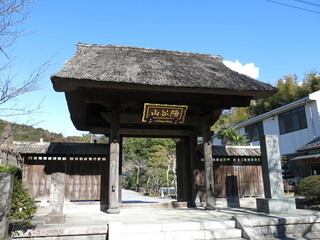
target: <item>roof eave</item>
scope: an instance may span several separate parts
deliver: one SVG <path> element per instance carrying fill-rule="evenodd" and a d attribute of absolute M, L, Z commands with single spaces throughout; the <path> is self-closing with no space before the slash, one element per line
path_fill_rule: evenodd
<path fill-rule="evenodd" d="M 137 90 L 137 86 L 141 90 L 146 90 L 172 92 L 176 92 L 176 91 L 188 93 L 206 94 L 225 95 L 233 95 L 250 97 L 254 100 L 265 98 L 271 96 L 277 92 L 277 87 L 273 91 L 267 90 L 237 90 L 221 88 L 197 87 L 190 87 L 168 86 L 148 85 L 144 84 L 134 83 L 119 83 L 104 81 L 97 81 L 86 79 L 82 79 L 64 78 L 54 75 L 51 78 L 53 85 L 55 91 L 60 92 L 67 92 L 74 91 L 82 87 L 87 88 L 121 89 L 125 88 L 129 90 Z"/>

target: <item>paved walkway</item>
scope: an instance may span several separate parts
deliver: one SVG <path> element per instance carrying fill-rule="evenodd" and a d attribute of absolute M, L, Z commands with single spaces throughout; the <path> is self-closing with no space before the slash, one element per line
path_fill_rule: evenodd
<path fill-rule="evenodd" d="M 108 224 L 120 222 L 122 225 L 133 224 L 158 223 L 158 224 L 167 223 L 197 222 L 216 221 L 230 219 L 234 216 L 239 217 L 244 216 L 254 222 L 264 222 L 271 219 L 286 219 L 291 218 L 293 222 L 295 218 L 306 216 L 309 218 L 320 219 L 320 211 L 298 210 L 289 214 L 267 214 L 259 212 L 252 208 L 218 208 L 212 211 L 208 211 L 201 207 L 195 208 L 152 208 L 152 203 L 160 203 L 173 201 L 170 199 L 152 198 L 130 191 L 123 190 L 123 200 L 133 205 L 137 203 L 137 208 L 133 207 L 129 208 L 121 208 L 119 214 L 108 214 L 100 210 L 100 204 L 85 204 L 83 203 L 66 206 L 64 212 L 66 215 L 66 220 L 65 224 L 57 225 L 43 225 L 44 216 L 48 213 L 49 208 L 39 208 L 35 216 L 33 221 L 36 225 L 37 233 L 70 231 L 78 232 L 84 229 L 89 229 L 100 232 L 106 232 Z M 139 209 L 140 203 L 145 203 L 148 207 Z"/>
<path fill-rule="evenodd" d="M 152 197 L 144 196 L 133 191 L 123 190 L 123 203 L 130 203 L 133 207 L 120 209 L 120 214 L 108 214 L 100 210 L 100 204 L 81 204 L 69 205 L 65 207 L 66 221 L 65 226 L 84 225 L 104 225 L 110 221 L 116 222 L 119 221 L 125 223 L 135 223 L 156 222 L 173 221 L 171 222 L 184 221 L 196 221 L 209 220 L 221 218 L 231 218 L 231 216 L 245 216 L 249 218 L 255 218 L 259 217 L 266 218 L 270 218 L 304 216 L 316 216 L 320 217 L 320 211 L 302 210 L 297 210 L 289 214 L 268 214 L 259 212 L 252 208 L 218 208 L 212 211 L 208 211 L 201 207 L 195 208 L 152 208 L 152 203 L 161 203 L 174 201 L 174 199 L 164 199 L 157 197 Z M 35 216 L 34 221 L 38 226 L 42 226 L 43 218 L 48 212 L 49 208 L 39 208 L 37 213 Z M 146 203 L 149 207 L 140 209 L 138 204 L 136 209 L 132 203 Z M 53 225 L 47 225 L 46 227 L 55 226 Z"/>
<path fill-rule="evenodd" d="M 141 194 L 131 190 L 122 189 L 122 203 L 156 203 L 167 202 L 171 202 L 175 200 L 173 199 L 163 198 L 157 197 L 153 197 L 145 196 Z"/>

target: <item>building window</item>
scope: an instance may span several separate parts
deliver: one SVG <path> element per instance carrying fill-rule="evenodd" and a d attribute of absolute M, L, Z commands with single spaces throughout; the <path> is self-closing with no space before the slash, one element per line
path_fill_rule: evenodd
<path fill-rule="evenodd" d="M 263 125 L 262 121 L 256 123 L 245 127 L 246 138 L 251 142 L 258 141 L 259 141 L 261 136 L 264 135 Z"/>
<path fill-rule="evenodd" d="M 284 134 L 302 129 L 307 128 L 307 123 L 305 111 L 305 107 L 303 106 L 298 108 L 297 108 L 279 115 L 278 117 L 279 121 L 279 126 L 281 136 L 283 134 Z"/>

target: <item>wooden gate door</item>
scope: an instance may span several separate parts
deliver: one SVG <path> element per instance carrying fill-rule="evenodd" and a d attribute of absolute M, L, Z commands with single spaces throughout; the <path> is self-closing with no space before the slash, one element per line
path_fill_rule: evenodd
<path fill-rule="evenodd" d="M 65 195 L 65 199 L 70 201 L 81 200 L 106 200 L 107 189 L 107 184 L 108 166 L 107 161 L 92 161 L 68 160 L 66 174 L 67 174 L 66 181 Z"/>
<path fill-rule="evenodd" d="M 177 168 L 177 200 L 182 201 L 192 201 L 192 184 L 191 167 L 190 163 L 189 144 L 189 139 L 187 138 L 182 138 L 176 145 Z"/>

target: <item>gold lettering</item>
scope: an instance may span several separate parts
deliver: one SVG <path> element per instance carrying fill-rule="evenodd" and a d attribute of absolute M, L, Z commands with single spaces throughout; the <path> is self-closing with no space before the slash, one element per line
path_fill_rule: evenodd
<path fill-rule="evenodd" d="M 162 110 L 161 117 L 165 117 L 169 116 L 169 110 Z"/>
<path fill-rule="evenodd" d="M 150 116 L 153 117 L 155 116 L 159 116 L 160 112 L 156 109 L 154 109 L 150 112 Z"/>
<path fill-rule="evenodd" d="M 178 109 L 176 110 L 171 110 L 170 117 L 172 117 L 176 118 L 180 115 L 180 111 Z"/>

